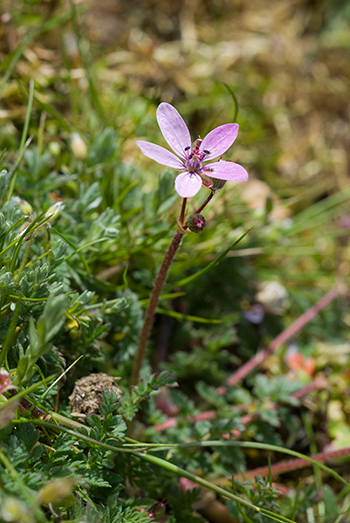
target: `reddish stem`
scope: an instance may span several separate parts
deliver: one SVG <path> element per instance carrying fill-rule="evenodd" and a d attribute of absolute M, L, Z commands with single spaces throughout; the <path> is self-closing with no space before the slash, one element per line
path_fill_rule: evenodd
<path fill-rule="evenodd" d="M 211 200 L 213 197 L 215 193 L 215 191 L 211 191 L 210 195 L 208 197 L 202 205 L 196 210 L 194 214 L 199 214 L 207 205 Z M 187 220 L 183 228 L 186 230 L 188 226 L 188 222 Z"/>
<path fill-rule="evenodd" d="M 152 327 L 156 309 L 163 286 L 171 263 L 181 243 L 184 234 L 187 228 L 187 221 L 184 225 L 184 220 L 187 198 L 184 198 L 182 204 L 179 220 L 180 227 L 176 233 L 166 253 L 155 282 L 150 298 L 144 320 L 143 328 L 142 328 L 133 367 L 131 379 L 131 385 L 136 385 L 139 380 L 139 376 L 149 335 Z M 212 191 L 208 198 L 196 212 L 199 213 L 211 200 L 215 193 Z"/>
<path fill-rule="evenodd" d="M 264 476 L 268 476 L 271 470 L 272 477 L 282 473 L 307 467 L 313 465 L 308 460 L 299 458 L 275 464 L 270 466 L 262 467 L 246 472 L 244 475 L 239 477 L 243 479 L 247 479 L 259 475 Z M 350 446 L 342 449 L 319 453 L 309 457 L 321 463 L 331 459 L 343 456 L 350 454 Z M 237 476 L 235 479 L 239 478 Z"/>
<path fill-rule="evenodd" d="M 273 340 L 267 348 L 260 351 L 246 363 L 242 366 L 226 380 L 227 385 L 232 387 L 247 376 L 254 370 L 276 350 L 287 341 L 295 335 L 321 311 L 331 303 L 340 293 L 339 289 L 335 287 L 328 292 L 322 299 L 302 315 L 278 336 Z M 223 387 L 219 387 L 216 392 L 219 394 L 223 394 L 227 388 Z"/>
<path fill-rule="evenodd" d="M 317 376 L 310 384 L 292 394 L 291 397 L 300 398 L 308 394 L 316 389 L 321 389 L 327 387 L 327 380 L 322 376 Z M 197 415 L 193 416 L 189 416 L 185 419 L 193 423 L 198 421 L 212 419 L 217 416 L 217 411 L 210 410 L 212 411 L 204 411 Z M 178 422 L 177 417 L 170 417 L 162 423 L 153 427 L 158 432 L 177 426 Z M 244 425 L 253 420 L 260 413 L 255 413 L 253 414 L 247 414 L 242 417 L 240 421 Z M 234 411 L 241 411 L 249 408 L 252 404 L 244 404 L 242 405 L 234 405 Z M 276 409 L 279 403 L 273 403 L 269 406 L 271 410 Z M 239 437 L 238 431 L 233 429 L 232 433 L 235 437 Z M 228 433 L 222 436 L 229 439 L 231 433 Z"/>
<path fill-rule="evenodd" d="M 179 221 L 181 226 L 183 226 L 184 222 L 185 212 L 187 200 L 187 198 L 184 198 L 182 204 L 182 206 Z"/>
<path fill-rule="evenodd" d="M 181 243 L 184 233 L 177 231 L 166 253 L 155 282 L 145 315 L 143 327 L 140 335 L 139 342 L 133 368 L 131 380 L 131 385 L 136 385 L 138 381 L 146 346 L 153 322 L 156 308 L 158 303 L 160 294 L 162 290 L 170 265 Z"/>

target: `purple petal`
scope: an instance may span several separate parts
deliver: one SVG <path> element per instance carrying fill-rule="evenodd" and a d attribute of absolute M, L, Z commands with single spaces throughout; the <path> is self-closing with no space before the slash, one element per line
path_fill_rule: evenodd
<path fill-rule="evenodd" d="M 226 124 L 221 126 L 220 126 L 210 132 L 206 136 L 203 140 L 200 147 L 201 151 L 207 150 L 209 153 L 205 155 L 204 160 L 207 160 L 216 158 L 228 150 L 235 140 L 237 136 L 238 132 L 239 126 L 238 124 Z"/>
<path fill-rule="evenodd" d="M 202 180 L 199 174 L 186 172 L 187 173 L 182 173 L 177 176 L 175 180 L 175 190 L 181 197 L 186 198 L 192 197 L 196 195 L 199 191 L 202 185 Z"/>
<path fill-rule="evenodd" d="M 184 166 L 180 159 L 174 155 L 174 154 L 162 147 L 152 143 L 138 140 L 136 143 L 141 150 L 144 155 L 154 160 L 159 164 L 178 169 L 183 169 Z"/>
<path fill-rule="evenodd" d="M 211 177 L 223 180 L 227 180 L 241 182 L 248 182 L 248 174 L 246 170 L 240 165 L 233 162 L 225 161 L 217 161 L 204 166 L 203 173 Z"/>
<path fill-rule="evenodd" d="M 184 158 L 188 156 L 185 150 L 186 148 L 191 146 L 191 139 L 189 131 L 184 121 L 176 109 L 172 105 L 163 102 L 159 106 L 156 113 L 158 124 L 165 139 L 171 148 L 180 156 Z"/>

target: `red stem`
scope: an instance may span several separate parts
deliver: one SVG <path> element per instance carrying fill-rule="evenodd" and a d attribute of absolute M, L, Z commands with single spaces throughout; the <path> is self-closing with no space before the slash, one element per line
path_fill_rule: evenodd
<path fill-rule="evenodd" d="M 232 375 L 228 379 L 226 383 L 231 386 L 243 379 L 266 359 L 270 354 L 298 332 L 322 310 L 332 302 L 342 291 L 340 288 L 335 287 L 328 292 L 322 299 L 302 315 L 290 326 L 272 341 L 268 347 L 259 352 L 250 360 L 246 364 L 242 366 Z M 177 425 L 177 418 L 170 418 L 163 423 L 154 427 L 158 432 Z M 315 381 L 300 391 L 297 392 L 292 396 L 299 397 L 318 387 L 319 383 Z M 224 385 L 216 389 L 216 393 L 220 395 L 225 393 L 227 389 Z M 248 414 L 241 419 L 246 423 L 254 417 Z"/>
<path fill-rule="evenodd" d="M 260 351 L 252 358 L 242 366 L 225 381 L 231 387 L 235 385 L 247 376 L 254 370 L 276 350 L 287 341 L 295 335 L 321 311 L 331 303 L 340 293 L 339 289 L 335 287 L 328 292 L 324 297 L 295 321 L 292 324 L 273 340 L 267 348 Z M 216 392 L 219 394 L 225 393 L 225 387 L 219 387 Z"/>
<path fill-rule="evenodd" d="M 179 221 L 181 226 L 183 226 L 185 213 L 186 206 L 187 200 L 187 198 L 184 198 L 182 204 L 182 206 Z"/>
<path fill-rule="evenodd" d="M 238 477 L 246 479 L 259 475 L 264 476 L 268 476 L 270 472 L 273 476 L 278 474 L 307 467 L 308 466 L 314 466 L 308 460 L 299 458 L 300 459 L 291 460 L 264 467 L 260 467 L 253 470 L 248 471 L 242 476 Z M 350 446 L 342 449 L 319 453 L 311 456 L 310 457 L 315 460 L 322 463 L 330 459 L 336 458 L 350 454 Z M 234 479 L 238 479 L 237 475 Z"/>
<path fill-rule="evenodd" d="M 292 394 L 291 397 L 298 398 L 305 396 L 316 389 L 321 389 L 327 387 L 327 380 L 322 376 L 317 376 L 310 384 Z M 198 421 L 212 419 L 217 416 L 217 411 L 211 411 L 204 411 L 197 415 L 193 416 L 189 416 L 185 419 L 193 423 Z M 178 422 L 177 417 L 170 417 L 162 423 L 153 427 L 158 432 L 177 426 Z M 253 414 L 247 414 L 242 417 L 240 421 L 245 425 L 251 421 L 260 414 L 256 413 Z M 235 411 L 241 411 L 249 408 L 251 404 L 243 404 L 241 405 L 236 405 L 233 407 Z M 270 406 L 270 410 L 277 408 L 278 404 L 273 402 Z M 240 437 L 236 429 L 232 433 L 236 437 Z M 224 437 L 230 437 L 230 433 L 222 435 Z"/>
<path fill-rule="evenodd" d="M 210 195 L 208 197 L 202 205 L 196 210 L 194 214 L 199 214 L 207 205 L 211 200 L 213 197 L 215 193 L 215 191 L 211 191 Z M 188 222 L 187 220 L 183 227 L 184 229 L 185 230 L 186 230 L 188 226 Z"/>
<path fill-rule="evenodd" d="M 145 315 L 143 327 L 140 334 L 138 346 L 134 362 L 131 379 L 131 385 L 136 385 L 139 380 L 139 376 L 147 343 L 153 323 L 155 312 L 164 283 L 171 263 L 181 243 L 184 234 L 187 228 L 187 221 L 184 225 L 184 220 L 187 198 L 184 198 L 182 204 L 180 216 L 179 220 L 180 228 L 176 233 L 166 253 L 158 274 L 153 288 Z M 207 205 L 214 195 L 215 193 L 212 191 L 208 198 L 196 212 L 199 213 Z"/>
<path fill-rule="evenodd" d="M 160 294 L 162 290 L 170 265 L 181 243 L 184 233 L 177 231 L 166 253 L 155 282 L 145 315 L 143 327 L 140 335 L 139 342 L 133 368 L 131 380 L 131 385 L 136 385 L 138 381 L 146 346 L 153 322 L 156 308 L 158 303 Z"/>

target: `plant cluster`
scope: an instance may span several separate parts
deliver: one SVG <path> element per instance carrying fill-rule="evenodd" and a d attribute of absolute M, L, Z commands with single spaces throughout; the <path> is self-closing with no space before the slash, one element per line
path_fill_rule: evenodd
<path fill-rule="evenodd" d="M 96 83 L 80 34 L 76 7 L 72 2 L 71 9 L 32 27 L 22 45 L 14 50 L 2 68 L 0 91 L 6 103 L 17 90 L 26 111 L 16 123 L 0 130 L 0 485 L 0 522 L 173 523 L 211 521 L 264 523 L 268 521 L 346 523 L 350 511 L 348 370 L 349 352 L 345 340 L 348 318 L 342 307 L 347 298 L 342 286 L 334 285 L 335 272 L 325 260 L 332 257 L 340 266 L 346 258 L 349 190 L 340 191 L 291 212 L 282 190 L 279 196 L 270 191 L 252 202 L 247 185 L 229 182 L 247 180 L 247 171 L 238 164 L 217 158 L 225 153 L 237 136 L 237 124 L 224 122 L 192 145 L 186 124 L 173 105 L 161 102 L 156 113 L 163 136 L 178 156 L 151 142 L 136 141 L 144 155 L 181 172 L 176 176 L 166 168 L 156 180 L 157 167 L 139 154 L 135 139 L 157 133 L 154 118 L 157 101 L 128 92 L 119 95 L 112 115 L 103 82 Z M 19 76 L 17 67 L 33 39 L 69 20 L 74 24 L 74 35 L 86 82 L 85 92 L 70 75 L 69 107 L 60 112 L 60 74 L 48 85 Z M 236 95 L 229 86 L 225 95 L 237 114 Z M 282 208 L 283 219 L 275 218 Z"/>

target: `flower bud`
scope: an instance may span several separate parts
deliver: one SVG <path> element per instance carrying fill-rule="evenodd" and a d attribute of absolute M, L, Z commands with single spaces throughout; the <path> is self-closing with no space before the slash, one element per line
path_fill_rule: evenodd
<path fill-rule="evenodd" d="M 197 233 L 201 232 L 205 227 L 206 225 L 206 221 L 203 215 L 197 214 L 192 214 L 188 219 L 187 225 L 190 231 Z"/>
<path fill-rule="evenodd" d="M 49 142 L 48 147 L 49 151 L 54 158 L 58 157 L 61 153 L 61 149 L 60 144 L 56 141 L 51 141 L 53 142 Z"/>
<path fill-rule="evenodd" d="M 212 186 L 210 187 L 212 191 L 216 191 L 222 189 L 225 184 L 226 184 L 226 180 L 223 180 L 214 178 L 210 178 L 210 179 L 212 182 Z"/>
<path fill-rule="evenodd" d="M 64 203 L 62 202 L 57 202 L 49 208 L 46 212 L 45 214 L 45 218 L 50 218 L 50 220 L 54 220 L 60 213 L 62 209 L 63 211 L 64 205 Z"/>
<path fill-rule="evenodd" d="M 83 160 L 86 158 L 87 154 L 87 146 L 78 133 L 73 133 L 71 139 L 71 148 L 74 155 L 77 159 L 79 159 Z"/>
<path fill-rule="evenodd" d="M 31 205 L 25 200 L 21 199 L 19 204 L 22 211 L 24 215 L 28 215 L 28 216 L 32 214 L 33 210 Z"/>
<path fill-rule="evenodd" d="M 33 523 L 33 520 L 26 506 L 17 498 L 13 496 L 8 496 L 3 499 L 0 509 L 0 517 L 1 521 L 12 523 L 14 522 Z"/>
<path fill-rule="evenodd" d="M 62 502 L 65 498 L 69 497 L 71 493 L 74 486 L 75 480 L 71 477 L 65 477 L 67 478 L 58 479 L 54 480 L 47 484 L 38 492 L 37 497 L 39 504 L 46 504 L 46 505 L 50 503 L 55 504 Z"/>
<path fill-rule="evenodd" d="M 0 369 L 0 394 L 1 394 L 6 391 L 10 387 L 11 383 L 11 378 L 8 372 L 4 369 Z"/>

